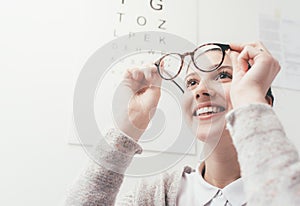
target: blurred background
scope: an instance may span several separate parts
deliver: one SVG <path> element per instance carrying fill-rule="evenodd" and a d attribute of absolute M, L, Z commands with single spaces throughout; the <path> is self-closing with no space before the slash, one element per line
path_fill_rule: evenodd
<path fill-rule="evenodd" d="M 158 31 L 172 33 L 187 39 L 196 45 L 208 42 L 247 42 L 261 40 L 281 62 L 282 70 L 273 87 L 275 102 L 274 108 L 286 130 L 288 136 L 300 151 L 300 138 L 297 130 L 300 100 L 300 42 L 297 38 L 300 28 L 300 15 L 295 1 L 263 0 L 244 1 L 238 0 L 217 1 L 191 0 L 187 1 L 145 0 L 59 0 L 45 1 L 29 0 L 25 1 L 17 0 L 6 1 L 0 0 L 0 139 L 0 205 L 15 205 L 46 206 L 61 205 L 67 190 L 84 168 L 88 160 L 88 156 L 79 144 L 74 131 L 72 116 L 73 93 L 77 78 L 86 61 L 98 48 L 122 35 L 142 31 Z M 197 149 L 195 148 L 177 164 L 176 168 L 185 165 L 195 166 L 197 162 Z M 136 178 L 127 178 L 121 189 L 122 193 L 133 186 Z"/>

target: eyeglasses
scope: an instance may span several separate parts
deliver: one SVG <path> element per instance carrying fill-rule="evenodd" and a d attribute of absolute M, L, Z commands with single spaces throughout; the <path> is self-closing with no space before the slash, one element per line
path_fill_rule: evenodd
<path fill-rule="evenodd" d="M 191 52 L 187 52 L 183 54 L 175 53 L 170 53 L 166 54 L 156 61 L 155 64 L 158 70 L 158 72 L 162 79 L 168 80 L 172 80 L 177 77 L 180 73 L 182 69 L 184 64 L 184 60 L 186 56 L 190 55 L 193 63 L 195 67 L 199 70 L 203 72 L 211 72 L 216 70 L 222 65 L 225 56 L 225 52 L 230 49 L 230 46 L 226 44 L 214 43 L 210 43 L 199 46 L 195 50 Z M 175 83 L 177 82 L 172 81 Z"/>

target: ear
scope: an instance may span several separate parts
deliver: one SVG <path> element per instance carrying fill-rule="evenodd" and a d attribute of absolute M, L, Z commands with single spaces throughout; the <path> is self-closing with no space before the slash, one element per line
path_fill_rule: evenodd
<path fill-rule="evenodd" d="M 272 98 L 268 95 L 267 94 L 265 98 L 267 102 L 270 106 L 273 106 L 273 102 Z"/>

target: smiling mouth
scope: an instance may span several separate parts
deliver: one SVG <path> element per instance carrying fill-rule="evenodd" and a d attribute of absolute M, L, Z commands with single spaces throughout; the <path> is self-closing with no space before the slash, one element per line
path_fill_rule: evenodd
<path fill-rule="evenodd" d="M 208 106 L 206 107 L 202 107 L 196 110 L 193 114 L 195 116 L 204 116 L 208 115 L 215 114 L 225 111 L 225 108 L 221 106 Z"/>

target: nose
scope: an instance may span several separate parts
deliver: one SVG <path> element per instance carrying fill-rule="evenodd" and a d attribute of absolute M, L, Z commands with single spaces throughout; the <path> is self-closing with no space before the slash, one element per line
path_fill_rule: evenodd
<path fill-rule="evenodd" d="M 208 98 L 215 96 L 216 92 L 213 88 L 212 89 L 210 84 L 206 81 L 201 81 L 197 86 L 194 91 L 194 96 L 196 100 L 198 100 Z"/>

